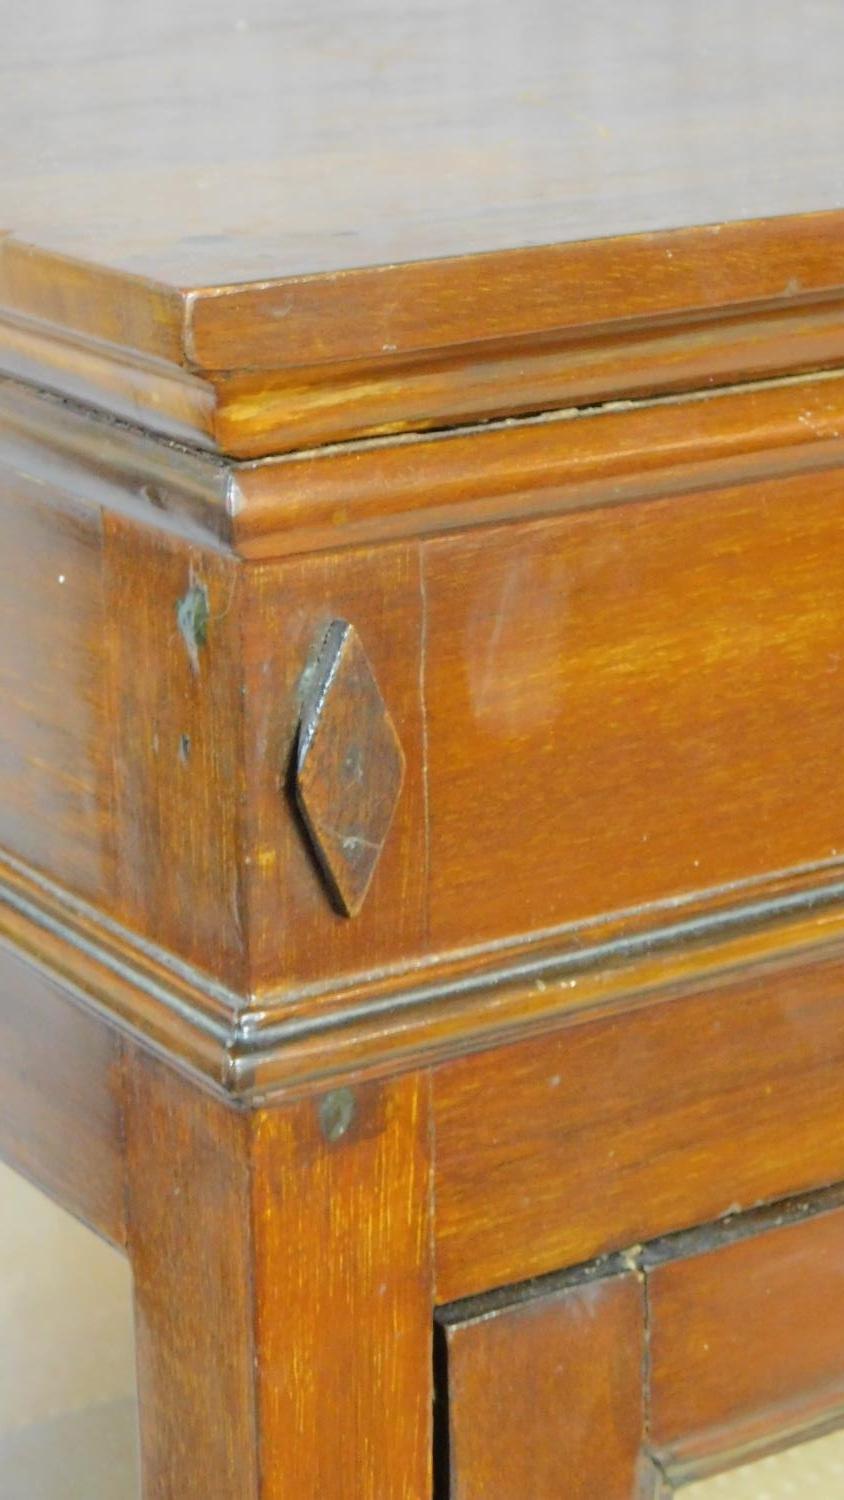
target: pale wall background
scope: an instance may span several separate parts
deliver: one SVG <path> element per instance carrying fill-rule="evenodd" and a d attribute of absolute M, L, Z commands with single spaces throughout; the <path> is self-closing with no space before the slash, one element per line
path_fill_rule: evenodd
<path fill-rule="evenodd" d="M 131 1500 L 137 1491 L 135 1378 L 130 1274 L 124 1258 L 17 1176 L 0 1165 L 0 1492 L 3 1500 Z"/>

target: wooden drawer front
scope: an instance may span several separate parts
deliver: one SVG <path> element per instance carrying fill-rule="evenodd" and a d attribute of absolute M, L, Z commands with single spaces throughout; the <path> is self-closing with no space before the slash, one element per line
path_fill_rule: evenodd
<path fill-rule="evenodd" d="M 431 540 L 425 547 L 427 725 L 431 822 L 431 933 L 437 945 L 495 938 L 508 931 L 535 929 L 838 857 L 844 842 L 844 533 L 840 521 L 842 474 L 830 472 L 572 514 L 550 521 Z"/>
<path fill-rule="evenodd" d="M 844 1211 L 840 1190 L 638 1248 L 620 1259 L 445 1308 L 439 1313 L 440 1500 L 649 1500 L 681 1493 L 689 1479 L 739 1466 L 757 1455 L 844 1423 Z"/>
<path fill-rule="evenodd" d="M 445 1322 L 442 1331 L 447 1365 L 448 1397 L 447 1469 L 439 1500 L 594 1500 L 631 1500 L 636 1494 L 643 1433 L 642 1349 L 643 1291 L 634 1273 L 584 1283 L 490 1313 Z"/>
<path fill-rule="evenodd" d="M 806 1431 L 831 1418 L 844 1419 L 844 1208 L 802 1222 L 788 1223 L 741 1240 L 655 1263 L 647 1271 L 650 1316 L 651 1440 L 665 1467 L 678 1476 L 725 1465 L 731 1451 L 738 1455 L 767 1443 L 772 1434 Z"/>

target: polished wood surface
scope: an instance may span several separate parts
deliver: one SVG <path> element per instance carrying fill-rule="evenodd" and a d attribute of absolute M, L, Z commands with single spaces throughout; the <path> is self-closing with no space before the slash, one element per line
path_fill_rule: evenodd
<path fill-rule="evenodd" d="M 440 260 L 331 277 L 164 295 L 160 287 L 51 257 L 9 239 L 0 242 L 0 369 L 18 379 L 68 395 L 161 434 L 247 458 L 326 444 L 335 439 L 453 426 L 468 420 L 667 392 L 833 367 L 841 358 L 840 213 L 746 224 L 483 256 L 480 272 L 475 260 Z M 227 329 L 222 347 L 205 350 L 205 360 L 228 362 L 222 370 L 199 368 L 192 327 L 207 302 L 206 322 L 220 318 Z M 286 338 L 266 337 L 283 317 Z M 390 316 L 390 344 L 376 330 Z"/>
<path fill-rule="evenodd" d="M 101 260 L 181 285 L 224 283 L 623 232 L 833 206 L 841 147 L 835 61 L 843 41 L 841 12 L 827 0 L 814 0 L 799 13 L 787 0 L 742 10 L 718 0 L 703 14 L 680 11 L 667 0 L 648 0 L 635 11 L 577 3 L 562 10 L 534 0 L 520 10 L 427 0 L 401 9 L 321 2 L 302 15 L 256 0 L 232 10 L 216 0 L 198 16 L 158 3 L 124 18 L 100 0 L 86 0 L 69 10 L 55 3 L 10 17 L 3 44 L 4 187 L 0 218 L 5 227 L 72 256 Z"/>
<path fill-rule="evenodd" d="M 438 1221 L 444 1197 L 446 1121 L 428 1118 L 425 1078 L 316 1094 L 247 1115 L 202 1092 L 168 1067 L 129 1047 L 117 1091 L 123 1122 L 113 1121 L 114 1149 L 124 1149 L 129 1211 L 128 1247 L 136 1288 L 144 1495 L 262 1496 L 389 1494 L 425 1498 L 433 1453 L 449 1496 L 556 1494 L 563 1483 L 585 1496 L 599 1482 L 622 1500 L 668 1495 L 680 1483 L 822 1430 L 841 1419 L 844 1372 L 836 1317 L 842 1225 L 841 1188 L 743 1215 L 732 1205 L 719 1222 L 642 1247 L 637 1236 L 621 1258 L 454 1303 L 440 1311 L 436 1445 L 430 1431 L 431 1330 L 436 1300 L 431 1279 L 429 1210 Z M 487 1151 L 476 1149 L 474 1176 L 496 1186 L 502 1141 L 491 1118 Z M 756 1134 L 777 1151 L 768 1120 L 757 1114 L 733 1148 L 750 1151 Z M 696 1147 L 736 1183 L 735 1156 L 700 1139 Z M 795 1107 L 781 1075 L 771 1089 L 789 1119 Z M 525 1100 L 512 1096 L 514 1128 L 526 1137 Z M 479 1118 L 501 1090 L 497 1083 L 472 1101 Z M 90 1078 L 91 1054 L 67 1061 L 80 1081 Z M 805 1033 L 805 1045 L 838 1069 L 822 1040 Z M 529 1170 L 522 1169 L 522 1213 L 534 1196 Z M 577 1200 L 567 1195 L 559 1214 L 583 1216 Z M 713 1056 L 719 1029 L 696 1038 Z M 574 1241 L 557 1252 L 561 1264 L 578 1256 Z M 685 1089 L 688 1118 L 701 1118 L 694 1096 Z M 671 1156 L 651 1129 L 651 1152 Z M 71 1180 L 57 1195 L 74 1208 Z M 537 1228 L 524 1218 L 524 1249 Z M 606 1179 L 596 1161 L 590 1178 L 593 1185 Z M 635 1224 L 647 1225 L 650 1194 Z M 522 1253 L 520 1275 L 537 1267 Z M 675 1174 L 690 1167 L 674 1153 Z M 797 1001 L 794 1021 L 811 1014 Z"/>
<path fill-rule="evenodd" d="M 323 0 L 303 18 L 250 0 L 234 14 L 214 0 L 199 23 L 159 2 L 118 23 L 104 0 L 82 0 L 69 12 L 52 2 L 37 15 L 17 14 L 4 31 L 0 286 L 0 369 L 173 435 L 248 458 L 358 435 L 423 428 L 556 406 L 840 364 L 841 230 L 834 56 L 842 22 L 830 0 L 737 9 L 717 0 L 704 23 L 665 0 L 647 0 L 635 10 L 531 2 L 516 14 L 472 0 L 370 9 Z"/>
<path fill-rule="evenodd" d="M 108 650 L 109 722 L 113 748 L 112 819 L 116 872 L 115 915 L 234 986 L 246 984 L 246 933 L 238 839 L 238 814 L 243 798 L 242 763 L 237 754 L 241 695 L 235 640 L 238 622 L 238 574 L 227 560 L 185 548 L 168 537 L 110 515 L 104 521 L 103 594 Z"/>
<path fill-rule="evenodd" d="M 838 1207 L 807 1221 L 778 1226 L 772 1213 L 772 1225 L 748 1237 L 719 1244 L 716 1230 L 711 1248 L 690 1245 L 691 1254 L 659 1260 L 648 1270 L 651 1391 L 650 1438 L 671 1472 L 692 1471 L 732 1450 L 740 1452 L 777 1441 L 780 1434 L 815 1426 L 844 1413 L 844 1365 L 841 1332 L 844 1303 L 841 1269 L 844 1240 L 844 1209 Z"/>
<path fill-rule="evenodd" d="M 443 1414 L 440 1451 L 443 1493 L 451 1499 L 606 1496 L 614 1500 L 669 1500 L 691 1480 L 743 1466 L 748 1459 L 841 1426 L 844 1365 L 840 1335 L 841 1189 L 720 1222 L 643 1248 L 635 1244 L 618 1259 L 600 1260 L 562 1277 L 546 1277 L 444 1308 L 436 1315 L 441 1332 L 438 1397 Z M 779 1492 L 764 1487 L 753 1492 L 758 1498 Z M 733 1493 L 725 1477 L 723 1493 Z"/>
<path fill-rule="evenodd" d="M 426 1081 L 411 1078 L 365 1092 L 334 1094 L 250 1116 L 202 1093 L 158 1063 L 130 1050 L 126 1062 L 128 1245 L 135 1281 L 144 1498 L 177 1495 L 205 1500 L 286 1500 L 305 1495 L 397 1500 L 429 1494 L 431 1466 L 431 1354 L 432 1324 L 429 1130 Z"/>
<path fill-rule="evenodd" d="M 160 1062 L 130 1049 L 127 1053 L 125 1107 L 128 1244 L 134 1285 L 143 1500 L 183 1495 L 188 1500 L 259 1497 L 259 1455 L 255 1441 L 254 1393 L 255 1359 L 247 1118 L 184 1083 Z"/>
<path fill-rule="evenodd" d="M 633 1271 L 577 1282 L 570 1287 L 489 1310 L 444 1312 L 441 1324 L 446 1353 L 447 1407 L 447 1476 L 449 1500 L 476 1500 L 487 1495 L 499 1500 L 556 1500 L 563 1495 L 573 1500 L 632 1500 L 639 1490 L 640 1456 L 644 1434 L 644 1402 L 642 1349 L 643 1287 Z"/>
<path fill-rule="evenodd" d="M 655 501 L 573 515 L 558 523 L 427 544 L 424 557 L 428 641 L 425 666 L 430 800 L 430 929 L 437 945 L 488 940 L 513 927 L 537 929 L 783 869 L 835 860 L 844 834 L 844 800 L 838 805 L 832 768 L 844 750 L 839 702 L 842 667 L 836 563 L 840 532 L 836 517 L 837 475 L 823 474 L 696 495 L 693 501 Z"/>
<path fill-rule="evenodd" d="M 78 416 L 61 427 L 32 506 L 36 402 L 9 402 L 6 505 L 26 509 L 0 564 L 10 625 L 1 648 L 11 689 L 0 758 L 0 827 L 6 848 L 126 926 L 232 987 L 245 1006 L 282 1009 L 293 990 L 449 960 L 452 953 L 518 943 L 612 914 L 789 879 L 823 877 L 841 863 L 839 619 L 833 562 L 841 548 L 835 505 L 840 484 L 841 376 L 737 393 L 289 460 L 240 471 L 236 519 L 247 567 L 220 548 L 215 529 L 224 494 L 219 460 L 177 456 L 143 487 L 136 438 L 113 439 L 100 465 L 97 424 Z M 403 749 L 405 779 L 366 903 L 353 921 L 334 909 L 289 782 L 303 713 L 302 682 L 331 620 L 352 621 Z M 123 464 L 124 514 L 103 510 Z M 206 530 L 196 532 L 198 497 L 205 495 Z M 38 420 L 49 428 L 52 403 L 42 402 Z M 187 617 L 199 604 L 202 641 Z M 53 630 L 63 653 L 54 673 Z"/>
<path fill-rule="evenodd" d="M 433 1106 L 437 1129 L 437 1290 L 444 1301 L 544 1272 L 844 1176 L 838 1073 L 844 1040 L 839 963 L 808 963 L 798 969 L 746 978 L 724 976 L 711 992 L 691 993 L 609 1018 L 443 1065 L 434 1075 Z"/>
<path fill-rule="evenodd" d="M 367 1089 L 329 1093 L 286 1108 L 258 1113 L 254 1129 L 253 1164 L 259 1408 L 262 1435 L 263 1500 L 329 1495 L 348 1500 L 402 1500 L 430 1494 L 432 1455 L 432 1353 L 431 1134 L 426 1078 L 413 1076 Z"/>
<path fill-rule="evenodd" d="M 264 993 L 276 985 L 284 993 L 340 973 L 381 969 L 420 949 L 424 941 L 426 903 L 424 717 L 419 681 L 423 607 L 417 548 L 400 545 L 338 557 L 329 555 L 296 559 L 288 569 L 264 565 L 249 569 L 240 624 L 244 694 L 242 762 L 245 788 L 246 908 L 249 917 L 251 982 Z M 353 921 L 338 912 L 327 890 L 306 828 L 296 812 L 290 767 L 297 750 L 302 704 L 300 685 L 334 620 L 352 620 L 390 718 L 399 728 L 405 767 L 401 791 L 365 903 Z"/>
<path fill-rule="evenodd" d="M 0 370 L 170 436 L 247 459 L 345 439 L 453 426 L 472 420 L 725 384 L 837 367 L 841 360 L 840 212 L 463 257 L 410 263 L 331 276 L 297 278 L 192 291 L 170 290 L 83 262 L 66 261 L 6 237 L 0 244 Z"/>
<path fill-rule="evenodd" d="M 109 771 L 109 746 L 103 728 L 107 706 L 99 645 L 104 630 L 100 584 L 101 529 L 99 515 L 72 503 L 56 508 L 46 501 L 41 485 L 4 469 L 0 505 L 0 524 L 5 538 L 0 565 L 4 582 L 0 598 L 0 684 L 3 724 L 0 740 L 0 780 L 3 786 L 2 839 L 5 849 L 38 867 L 61 872 L 64 880 L 81 894 L 95 898 L 113 885 L 114 873 L 105 793 Z"/>
<path fill-rule="evenodd" d="M 298 17 L 266 5 L 113 14 L 98 0 L 64 11 L 52 1 L 4 29 L 0 286 L 0 1152 L 59 1202 L 126 1250 L 135 1282 L 143 1500 L 512 1500 L 556 1494 L 662 1500 L 685 1480 L 844 1420 L 836 1319 L 841 1231 L 844 925 L 839 504 L 844 466 L 844 218 L 837 196 L 839 15 L 829 0 L 688 12 L 664 0 L 610 7 L 317 7 Z"/>
<path fill-rule="evenodd" d="M 338 445 L 322 452 L 283 456 L 275 462 L 238 466 L 234 472 L 236 501 L 225 537 L 237 553 L 250 561 L 435 534 L 625 504 L 637 500 L 694 494 L 698 490 L 839 467 L 841 461 L 844 382 L 837 371 L 805 379 L 696 393 L 685 399 L 646 401 L 587 410 L 568 409 L 517 422 L 504 422 L 447 434 L 358 445 Z M 217 515 L 212 510 L 206 528 L 219 535 Z"/>

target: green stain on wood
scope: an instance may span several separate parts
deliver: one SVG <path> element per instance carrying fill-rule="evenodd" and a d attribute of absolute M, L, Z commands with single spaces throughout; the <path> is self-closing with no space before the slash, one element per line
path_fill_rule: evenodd
<path fill-rule="evenodd" d="M 186 646 L 193 671 L 199 673 L 199 651 L 206 644 L 210 614 L 207 589 L 203 583 L 192 583 L 187 592 L 177 603 L 177 616 L 178 626 Z"/>

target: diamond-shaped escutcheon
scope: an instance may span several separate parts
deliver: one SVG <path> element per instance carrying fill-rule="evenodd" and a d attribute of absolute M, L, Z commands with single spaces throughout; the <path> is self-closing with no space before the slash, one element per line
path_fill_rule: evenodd
<path fill-rule="evenodd" d="M 337 620 L 331 624 L 305 687 L 295 766 L 295 794 L 309 837 L 336 906 L 347 916 L 354 916 L 360 909 L 392 823 L 404 776 L 404 756 L 397 733 L 358 635 L 350 623 Z"/>

